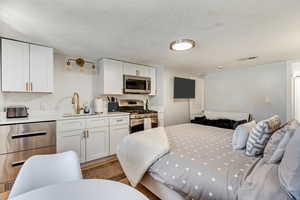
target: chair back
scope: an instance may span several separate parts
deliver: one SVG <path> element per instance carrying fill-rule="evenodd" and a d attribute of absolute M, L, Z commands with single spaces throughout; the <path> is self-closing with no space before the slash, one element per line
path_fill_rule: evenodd
<path fill-rule="evenodd" d="M 80 163 L 77 154 L 72 151 L 57 154 L 45 155 L 39 155 L 33 156 L 26 161 L 19 172 L 11 191 L 9 197 L 10 198 L 17 196 L 26 192 L 40 188 L 48 185 L 57 184 L 62 182 L 71 181 L 82 179 L 82 175 L 80 167 Z"/>

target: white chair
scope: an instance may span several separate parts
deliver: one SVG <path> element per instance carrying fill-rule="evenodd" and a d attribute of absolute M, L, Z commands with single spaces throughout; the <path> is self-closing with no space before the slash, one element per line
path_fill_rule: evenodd
<path fill-rule="evenodd" d="M 59 183 L 67 181 L 72 181 L 82 179 L 82 175 L 80 167 L 80 163 L 77 156 L 75 152 L 70 151 L 63 153 L 48 155 L 41 155 L 33 156 L 26 161 L 20 171 L 16 179 L 12 189 L 10 193 L 9 198 L 17 196 L 26 192 L 34 190 L 45 186 Z"/>

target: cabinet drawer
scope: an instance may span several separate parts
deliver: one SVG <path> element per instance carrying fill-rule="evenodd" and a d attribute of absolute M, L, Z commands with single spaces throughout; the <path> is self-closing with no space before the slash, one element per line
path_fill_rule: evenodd
<path fill-rule="evenodd" d="M 0 155 L 0 183 L 4 183 L 13 181 L 16 177 L 19 171 L 25 160 L 29 158 L 34 155 L 45 154 L 51 154 L 56 152 L 56 149 L 54 145 L 53 147 L 43 148 L 32 150 L 13 153 Z"/>
<path fill-rule="evenodd" d="M 83 120 L 67 120 L 65 121 L 61 121 L 59 125 L 60 126 L 59 129 L 63 131 L 70 131 L 84 129 L 85 125 L 85 121 Z"/>
<path fill-rule="evenodd" d="M 127 116 L 124 117 L 124 116 L 120 117 L 111 117 L 110 120 L 110 126 L 114 126 L 125 125 L 129 126 L 129 117 Z"/>
<path fill-rule="evenodd" d="M 94 128 L 108 126 L 108 120 L 105 118 L 95 118 L 91 119 L 88 119 L 86 122 L 86 128 Z"/>
<path fill-rule="evenodd" d="M 0 126 L 0 154 L 3 154 L 27 150 L 44 147 L 55 145 L 56 141 L 56 122 L 40 122 L 38 123 L 34 123 L 20 124 Z"/>
<path fill-rule="evenodd" d="M 129 126 L 125 124 L 118 126 L 114 126 L 110 127 L 110 131 L 112 131 L 125 130 L 129 131 Z"/>

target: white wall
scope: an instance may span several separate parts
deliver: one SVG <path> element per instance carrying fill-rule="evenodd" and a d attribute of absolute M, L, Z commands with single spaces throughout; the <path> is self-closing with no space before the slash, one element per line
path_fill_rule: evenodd
<path fill-rule="evenodd" d="M 262 120 L 274 114 L 278 114 L 284 122 L 286 119 L 286 93 L 287 83 L 286 74 L 287 74 L 285 62 L 276 63 L 241 69 L 231 70 L 208 74 L 205 78 L 205 110 L 225 111 L 248 112 L 252 114 L 256 120 Z"/>

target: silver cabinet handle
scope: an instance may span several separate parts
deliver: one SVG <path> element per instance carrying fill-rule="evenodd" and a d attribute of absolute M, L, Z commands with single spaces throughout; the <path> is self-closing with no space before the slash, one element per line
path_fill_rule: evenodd
<path fill-rule="evenodd" d="M 25 86 L 26 88 L 27 93 L 29 90 L 29 86 L 28 82 L 26 82 Z"/>
<path fill-rule="evenodd" d="M 86 138 L 86 130 L 84 130 L 83 133 L 83 138 Z"/>
<path fill-rule="evenodd" d="M 87 128 L 85 131 L 84 129 L 83 136 L 84 138 L 88 138 L 89 136 L 89 130 Z"/>
<path fill-rule="evenodd" d="M 119 122 L 122 122 L 124 120 L 122 119 L 119 119 L 115 121 Z"/>

